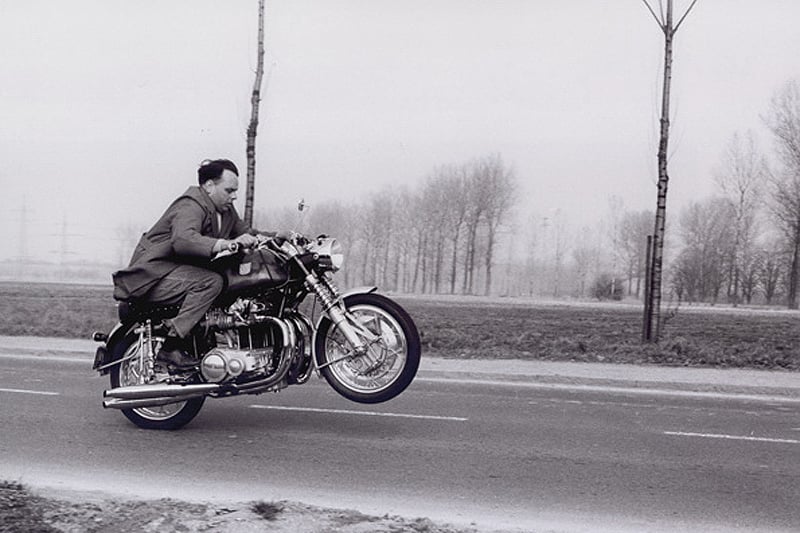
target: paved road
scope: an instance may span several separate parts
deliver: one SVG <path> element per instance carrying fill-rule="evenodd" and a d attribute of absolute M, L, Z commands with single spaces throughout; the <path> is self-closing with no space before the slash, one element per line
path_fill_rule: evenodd
<path fill-rule="evenodd" d="M 198 418 L 180 432 L 139 431 L 118 412 L 100 408 L 101 394 L 108 381 L 91 373 L 86 357 L 6 354 L 0 355 L 0 476 L 44 487 L 88 488 L 132 494 L 240 501 L 287 499 L 382 514 L 390 513 L 530 531 L 800 531 L 800 404 L 797 397 L 651 392 L 646 388 L 499 381 L 474 374 L 448 376 L 443 370 L 424 372 L 404 395 L 384 405 L 362 406 L 340 398 L 320 380 L 274 394 L 208 401 Z"/>

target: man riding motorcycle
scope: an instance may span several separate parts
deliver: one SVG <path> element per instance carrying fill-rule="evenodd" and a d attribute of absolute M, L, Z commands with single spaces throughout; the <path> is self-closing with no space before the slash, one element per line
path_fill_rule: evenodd
<path fill-rule="evenodd" d="M 240 218 L 233 204 L 237 197 L 238 183 L 238 168 L 228 159 L 204 160 L 198 169 L 198 185 L 190 187 L 171 204 L 151 229 L 142 236 L 135 249 L 128 267 L 113 273 L 115 299 L 123 301 L 133 300 L 162 305 L 180 305 L 177 315 L 164 321 L 166 339 L 156 357 L 156 361 L 179 368 L 191 368 L 197 364 L 196 360 L 188 356 L 181 350 L 182 342 L 203 316 L 223 289 L 224 283 L 222 276 L 211 269 L 211 259 L 217 253 L 237 245 L 248 249 L 259 243 L 259 235 Z M 275 232 L 261 232 L 265 236 L 276 236 Z"/>

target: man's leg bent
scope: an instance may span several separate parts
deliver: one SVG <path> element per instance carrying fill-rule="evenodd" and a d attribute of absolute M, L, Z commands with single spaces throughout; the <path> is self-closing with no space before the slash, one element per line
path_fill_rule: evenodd
<path fill-rule="evenodd" d="M 161 303 L 172 304 L 182 300 L 178 314 L 170 321 L 177 337 L 185 338 L 191 330 L 200 320 L 216 298 L 222 291 L 224 283 L 221 275 L 210 270 L 188 265 L 181 265 L 156 284 L 147 295 L 147 300 L 153 303 Z"/>

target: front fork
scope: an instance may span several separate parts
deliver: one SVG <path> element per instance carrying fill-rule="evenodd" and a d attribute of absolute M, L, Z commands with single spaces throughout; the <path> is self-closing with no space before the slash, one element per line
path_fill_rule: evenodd
<path fill-rule="evenodd" d="M 353 348 L 354 355 L 358 355 L 363 354 L 366 350 L 366 346 L 347 319 L 346 310 L 337 290 L 324 278 L 321 279 L 313 273 L 309 273 L 306 277 L 305 281 L 307 289 L 315 293 L 319 298 L 322 305 L 323 312 L 326 313 L 336 327 L 340 329 L 347 340 Z"/>
<path fill-rule="evenodd" d="M 343 301 L 336 288 L 326 277 L 319 277 L 313 273 L 308 273 L 305 280 L 306 288 L 314 293 L 319 297 L 323 311 L 344 336 L 353 349 L 343 357 L 329 361 L 319 367 L 320 368 L 345 360 L 349 360 L 356 357 L 369 355 L 369 346 L 379 341 L 379 338 L 361 324 L 346 308 Z M 379 365 L 380 361 L 366 361 L 368 368 Z"/>

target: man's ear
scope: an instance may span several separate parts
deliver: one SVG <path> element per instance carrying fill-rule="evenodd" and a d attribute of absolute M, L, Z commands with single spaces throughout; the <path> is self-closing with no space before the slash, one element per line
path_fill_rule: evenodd
<path fill-rule="evenodd" d="M 212 192 L 214 184 L 214 180 L 213 179 L 209 179 L 204 182 L 201 186 L 206 192 L 210 194 Z"/>

